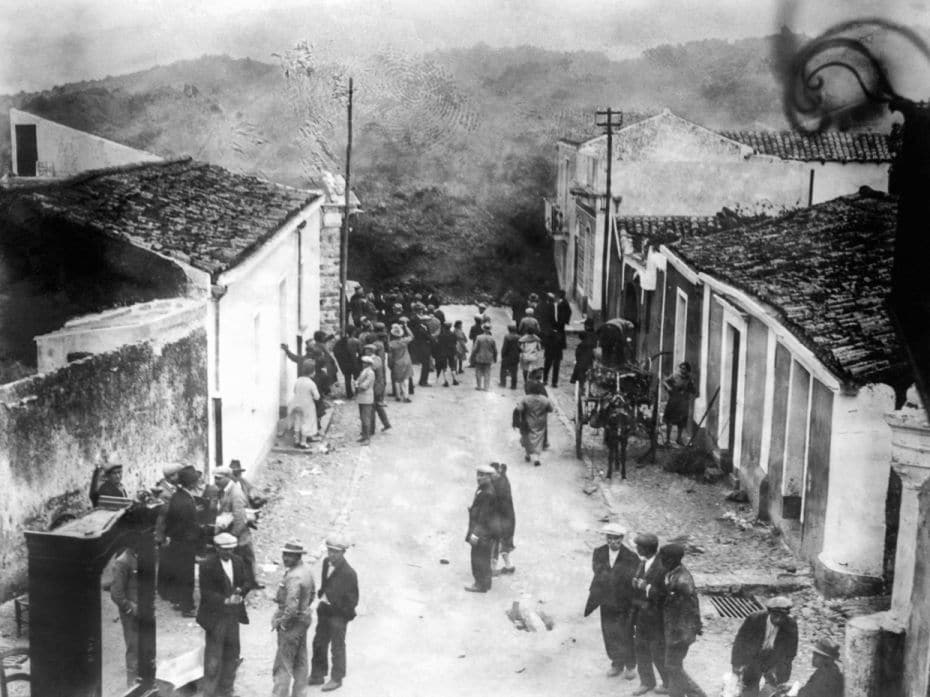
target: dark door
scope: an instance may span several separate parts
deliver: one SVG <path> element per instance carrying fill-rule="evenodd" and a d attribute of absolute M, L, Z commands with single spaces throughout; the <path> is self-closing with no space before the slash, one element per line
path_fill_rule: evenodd
<path fill-rule="evenodd" d="M 15 130 L 17 153 L 17 171 L 19 176 L 36 176 L 36 166 L 38 157 L 37 146 L 36 125 L 16 125 Z"/>
<path fill-rule="evenodd" d="M 731 376 L 729 388 L 730 394 L 729 409 L 728 450 L 732 458 L 734 451 L 737 413 L 738 381 L 740 368 L 739 364 L 740 346 L 740 332 L 732 328 L 732 353 L 731 362 Z"/>

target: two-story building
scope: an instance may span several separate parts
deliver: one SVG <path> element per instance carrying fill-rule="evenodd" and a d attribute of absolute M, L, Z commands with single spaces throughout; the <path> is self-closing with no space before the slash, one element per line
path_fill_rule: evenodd
<path fill-rule="evenodd" d="M 871 133 L 828 133 L 809 139 L 790 132 L 712 131 L 666 111 L 619 129 L 613 135 L 611 162 L 611 227 L 618 216 L 633 218 L 641 216 L 710 217 L 726 208 L 738 215 L 775 214 L 856 192 L 861 185 L 886 192 L 891 155 L 886 135 Z M 611 256 L 609 236 L 605 236 L 607 135 L 582 141 L 562 140 L 557 143 L 558 172 L 555 199 L 546 202 L 546 223 L 554 241 L 555 264 L 561 285 L 586 312 L 601 314 L 607 300 L 601 298 L 604 274 L 610 275 Z"/>

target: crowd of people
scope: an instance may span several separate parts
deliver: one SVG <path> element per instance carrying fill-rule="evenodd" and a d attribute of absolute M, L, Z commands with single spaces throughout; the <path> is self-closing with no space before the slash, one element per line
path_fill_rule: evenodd
<path fill-rule="evenodd" d="M 447 323 L 436 294 L 367 295 L 358 287 L 349 305 L 353 322 L 340 338 L 319 331 L 297 355 L 281 346 L 299 368 L 290 417 L 296 445 L 304 447 L 318 438 L 320 414 L 341 370 L 346 394 L 359 404 L 361 444 L 370 444 L 378 418 L 384 431 L 392 427 L 385 410 L 388 388 L 399 403 L 410 402 L 416 388 L 439 383 L 456 386 L 467 365 L 475 369 L 475 390 L 489 390 L 492 366 L 500 360 L 499 386 L 514 389 L 521 374 L 524 388 L 512 414 L 527 460 L 538 466 L 547 444 L 547 417 L 554 409 L 545 386 L 557 386 L 565 328 L 572 314 L 563 293 L 508 297 L 514 314 L 499 348 L 485 307 L 480 306 L 467 336 L 459 323 Z M 154 532 L 159 549 L 157 593 L 185 617 L 194 617 L 205 631 L 203 694 L 207 697 L 231 696 L 239 659 L 239 625 L 249 622 L 244 602 L 249 592 L 263 587 L 257 577 L 251 533 L 262 497 L 244 477 L 242 465 L 235 460 L 213 472 L 213 484 L 204 486 L 201 473 L 191 466 L 167 465 L 156 490 L 163 501 Z M 611 523 L 602 529 L 607 541 L 592 553 L 592 576 L 584 616 L 598 610 L 610 677 L 640 678 L 634 696 L 652 692 L 680 697 L 704 697 L 705 693 L 685 670 L 683 661 L 703 630 L 694 579 L 684 562 L 685 548 L 676 542 L 660 546 L 656 534 L 639 533 L 628 548 L 623 527 Z M 276 592 L 277 609 L 271 621 L 278 643 L 273 668 L 273 695 L 302 695 L 308 685 L 321 685 L 324 692 L 339 688 L 346 674 L 346 629 L 358 602 L 358 576 L 345 559 L 346 540 L 330 537 L 318 589 L 300 541 L 288 541 L 281 549 L 284 576 Z M 732 673 L 743 697 L 795 694 L 801 697 L 841 697 L 843 681 L 838 667 L 839 647 L 823 638 L 816 643 L 812 660 L 816 671 L 805 686 L 789 691 L 789 681 L 799 635 L 788 597 L 769 599 L 765 610 L 746 619 L 735 636 L 731 658 Z M 467 533 L 473 582 L 465 591 L 488 594 L 495 576 L 517 572 L 512 560 L 516 522 L 512 490 L 506 464 L 495 462 L 476 466 L 477 487 L 469 510 Z M 126 645 L 127 681 L 137 679 L 138 618 L 135 550 L 130 546 L 116 557 L 110 594 L 120 613 Z M 664 382 L 670 397 L 665 416 L 667 427 L 677 426 L 679 441 L 694 386 L 687 363 Z M 95 506 L 102 497 L 127 498 L 120 465 L 108 465 L 95 472 L 90 493 Z M 587 322 L 578 347 L 572 381 L 583 380 L 597 344 L 593 327 Z M 317 623 L 309 662 L 307 638 L 316 598 Z M 199 562 L 199 606 L 194 605 L 195 565 Z M 413 366 L 421 365 L 418 381 Z"/>
<path fill-rule="evenodd" d="M 231 697 L 240 660 L 240 624 L 248 624 L 245 600 L 249 593 L 265 587 L 257 577 L 251 533 L 265 499 L 244 476 L 240 461 L 234 459 L 229 466 L 214 469 L 212 486 L 204 483 L 202 473 L 193 467 L 171 462 L 163 467 L 163 478 L 153 489 L 138 496 L 149 505 L 161 500 L 153 532 L 158 551 L 156 593 L 184 617 L 194 618 L 204 631 L 204 669 L 202 692 L 205 697 Z M 273 695 L 280 697 L 303 695 L 308 685 L 321 685 L 324 692 L 339 689 L 346 674 L 346 625 L 354 618 L 358 597 L 357 575 L 344 557 L 349 543 L 336 535 L 326 540 L 327 551 L 318 591 L 311 568 L 302 561 L 306 551 L 299 541 L 289 541 L 280 549 L 285 572 L 276 594 L 277 609 L 270 625 L 279 640 L 273 666 Z M 138 542 L 136 538 L 114 557 L 107 587 L 123 628 L 127 685 L 133 686 L 139 678 L 138 654 L 139 638 Z M 122 464 L 107 464 L 96 469 L 92 477 L 90 495 L 94 507 L 101 503 L 101 497 L 131 498 L 122 484 Z M 313 616 L 312 604 L 316 598 L 317 627 L 312 643 L 312 660 L 308 663 L 307 635 Z M 199 587 L 199 604 L 195 602 L 195 587 Z"/>
<path fill-rule="evenodd" d="M 298 378 L 289 410 L 289 422 L 296 448 L 307 448 L 319 438 L 320 419 L 341 373 L 345 396 L 358 404 L 360 428 L 358 443 L 369 446 L 380 422 L 382 432 L 392 428 L 386 408 L 388 396 L 400 403 L 410 403 L 417 388 L 460 386 L 466 367 L 475 369 L 475 390 L 489 391 L 493 365 L 500 362 L 499 385 L 516 389 L 521 374 L 526 394 L 519 402 L 521 438 L 528 460 L 540 464 L 539 455 L 544 445 L 545 415 L 553 410 L 544 385 L 558 386 L 559 371 L 566 344 L 565 331 L 572 312 L 564 292 L 531 294 L 525 299 L 511 291 L 506 296 L 514 314 L 499 348 L 492 334 L 491 322 L 485 305 L 478 305 L 474 321 L 466 333 L 461 321 L 449 322 L 434 291 L 392 288 L 388 293 L 368 292 L 359 284 L 346 304 L 350 321 L 340 336 L 320 331 L 296 354 L 284 343 L 280 347 L 298 367 Z"/>

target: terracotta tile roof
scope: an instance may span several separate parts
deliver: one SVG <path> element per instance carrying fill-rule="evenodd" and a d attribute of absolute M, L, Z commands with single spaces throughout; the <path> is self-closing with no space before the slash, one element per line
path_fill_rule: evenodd
<path fill-rule="evenodd" d="M 670 244 L 679 240 L 711 234 L 745 223 L 753 219 L 740 217 L 730 211 L 722 211 L 714 216 L 621 216 L 616 219 L 617 229 L 628 237 L 636 253 L 643 253 L 647 245 L 658 246 L 664 244 Z"/>
<path fill-rule="evenodd" d="M 185 158 L 166 162 L 137 165 L 86 173 L 57 183 L 10 191 L 5 196 L 26 201 L 42 215 L 63 220 L 121 238 L 139 247 L 153 250 L 215 275 L 236 265 L 269 238 L 292 216 L 319 197 L 318 193 L 285 186 Z"/>
<path fill-rule="evenodd" d="M 722 136 L 750 146 L 758 153 L 770 155 L 789 160 L 832 162 L 870 162 L 877 163 L 890 162 L 893 158 L 893 151 L 889 144 L 888 134 L 872 133 L 857 133 L 829 131 L 811 136 L 805 136 L 793 131 L 719 131 Z"/>
<path fill-rule="evenodd" d="M 872 382 L 892 382 L 908 374 L 909 367 L 884 303 L 890 291 L 897 209 L 896 199 L 874 192 L 836 199 L 777 218 L 720 232 L 711 236 L 686 238 L 669 246 L 691 266 L 738 288 L 773 307 L 788 330 L 812 350 L 828 369 L 845 381 L 860 385 Z"/>

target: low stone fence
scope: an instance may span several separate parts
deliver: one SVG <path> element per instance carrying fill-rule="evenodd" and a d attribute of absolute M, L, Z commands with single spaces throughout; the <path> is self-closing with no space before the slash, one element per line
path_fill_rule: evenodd
<path fill-rule="evenodd" d="M 5 600 L 25 586 L 27 564 L 23 529 L 47 529 L 55 518 L 64 513 L 79 513 L 89 507 L 88 488 L 94 467 L 104 461 L 124 463 L 124 485 L 131 494 L 158 481 L 163 463 L 176 460 L 203 468 L 207 455 L 207 389 L 206 334 L 198 329 L 182 339 L 165 345 L 158 351 L 146 342 L 81 359 L 53 372 L 33 376 L 0 387 L 0 600 Z"/>

